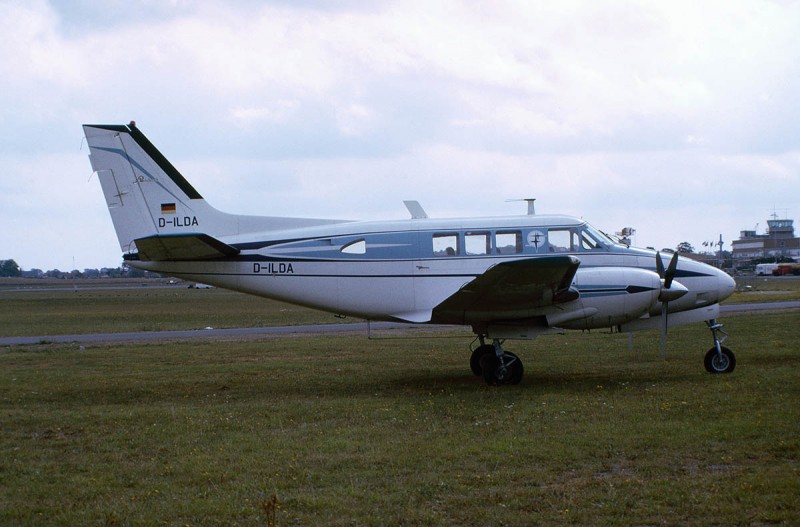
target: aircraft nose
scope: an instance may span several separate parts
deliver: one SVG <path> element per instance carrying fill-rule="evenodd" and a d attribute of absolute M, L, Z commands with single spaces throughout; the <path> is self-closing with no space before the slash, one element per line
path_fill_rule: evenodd
<path fill-rule="evenodd" d="M 722 270 L 718 270 L 718 302 L 723 300 L 727 298 L 732 295 L 735 289 L 736 285 L 735 280 L 729 275 Z"/>

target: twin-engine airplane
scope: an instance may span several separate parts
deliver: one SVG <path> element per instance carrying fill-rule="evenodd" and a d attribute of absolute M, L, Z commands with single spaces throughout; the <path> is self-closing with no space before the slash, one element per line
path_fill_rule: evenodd
<path fill-rule="evenodd" d="M 471 369 L 491 385 L 518 384 L 524 374 L 521 359 L 501 346 L 506 339 L 532 339 L 540 335 L 570 329 L 610 328 L 628 332 L 653 328 L 662 329 L 662 347 L 668 327 L 706 320 L 715 344 L 705 356 L 705 368 L 712 373 L 732 372 L 736 364 L 732 351 L 720 345 L 726 335 L 716 321 L 720 302 L 733 292 L 735 284 L 731 277 L 716 268 L 674 255 L 666 268 L 658 252 L 620 245 L 581 219 L 565 216 L 529 215 L 489 218 L 430 219 L 417 202 L 405 202 L 412 219 L 393 221 L 364 221 L 231 215 L 212 208 L 199 193 L 132 123 L 128 125 L 83 125 L 93 169 L 98 175 L 126 263 L 133 267 L 363 319 L 471 326 L 477 337 L 472 347 Z"/>

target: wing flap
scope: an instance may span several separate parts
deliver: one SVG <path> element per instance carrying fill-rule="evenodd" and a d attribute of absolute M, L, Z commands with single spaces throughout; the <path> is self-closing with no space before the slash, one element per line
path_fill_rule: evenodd
<path fill-rule="evenodd" d="M 180 234 L 178 235 L 155 235 L 135 240 L 139 259 L 143 261 L 175 261 L 202 260 L 233 256 L 238 254 L 240 250 L 206 234 Z"/>
<path fill-rule="evenodd" d="M 580 259 L 565 255 L 531 258 L 499 263 L 463 286 L 455 293 L 436 306 L 433 311 L 433 321 L 463 324 L 475 321 L 485 322 L 491 320 L 511 319 L 529 316 L 532 310 L 578 299 L 578 295 L 570 286 L 580 263 Z"/>

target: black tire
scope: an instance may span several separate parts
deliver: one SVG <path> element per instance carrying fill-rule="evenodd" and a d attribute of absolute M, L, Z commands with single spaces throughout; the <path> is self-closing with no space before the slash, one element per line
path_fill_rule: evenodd
<path fill-rule="evenodd" d="M 490 354 L 484 355 L 481 361 L 482 374 L 486 383 L 492 386 L 511 385 L 515 385 L 521 382 L 524 372 L 522 361 L 514 354 L 509 352 L 505 352 L 504 360 L 505 366 L 501 367 L 500 362 L 495 354 Z"/>
<path fill-rule="evenodd" d="M 725 347 L 721 347 L 722 357 L 717 351 L 716 347 L 712 347 L 707 353 L 704 360 L 704 364 L 706 371 L 713 374 L 726 373 L 731 373 L 735 368 L 736 362 L 734 353 L 729 349 Z"/>
<path fill-rule="evenodd" d="M 470 366 L 473 373 L 477 376 L 481 376 L 483 371 L 481 365 L 481 361 L 484 356 L 489 353 L 494 354 L 494 346 L 486 344 L 475 349 L 472 354 L 470 360 Z"/>

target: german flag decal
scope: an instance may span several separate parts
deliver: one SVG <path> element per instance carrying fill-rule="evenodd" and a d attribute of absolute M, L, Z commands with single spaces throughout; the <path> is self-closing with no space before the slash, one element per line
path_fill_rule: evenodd
<path fill-rule="evenodd" d="M 174 203 L 162 203 L 161 206 L 161 214 L 175 214 L 176 212 L 176 204 Z"/>

